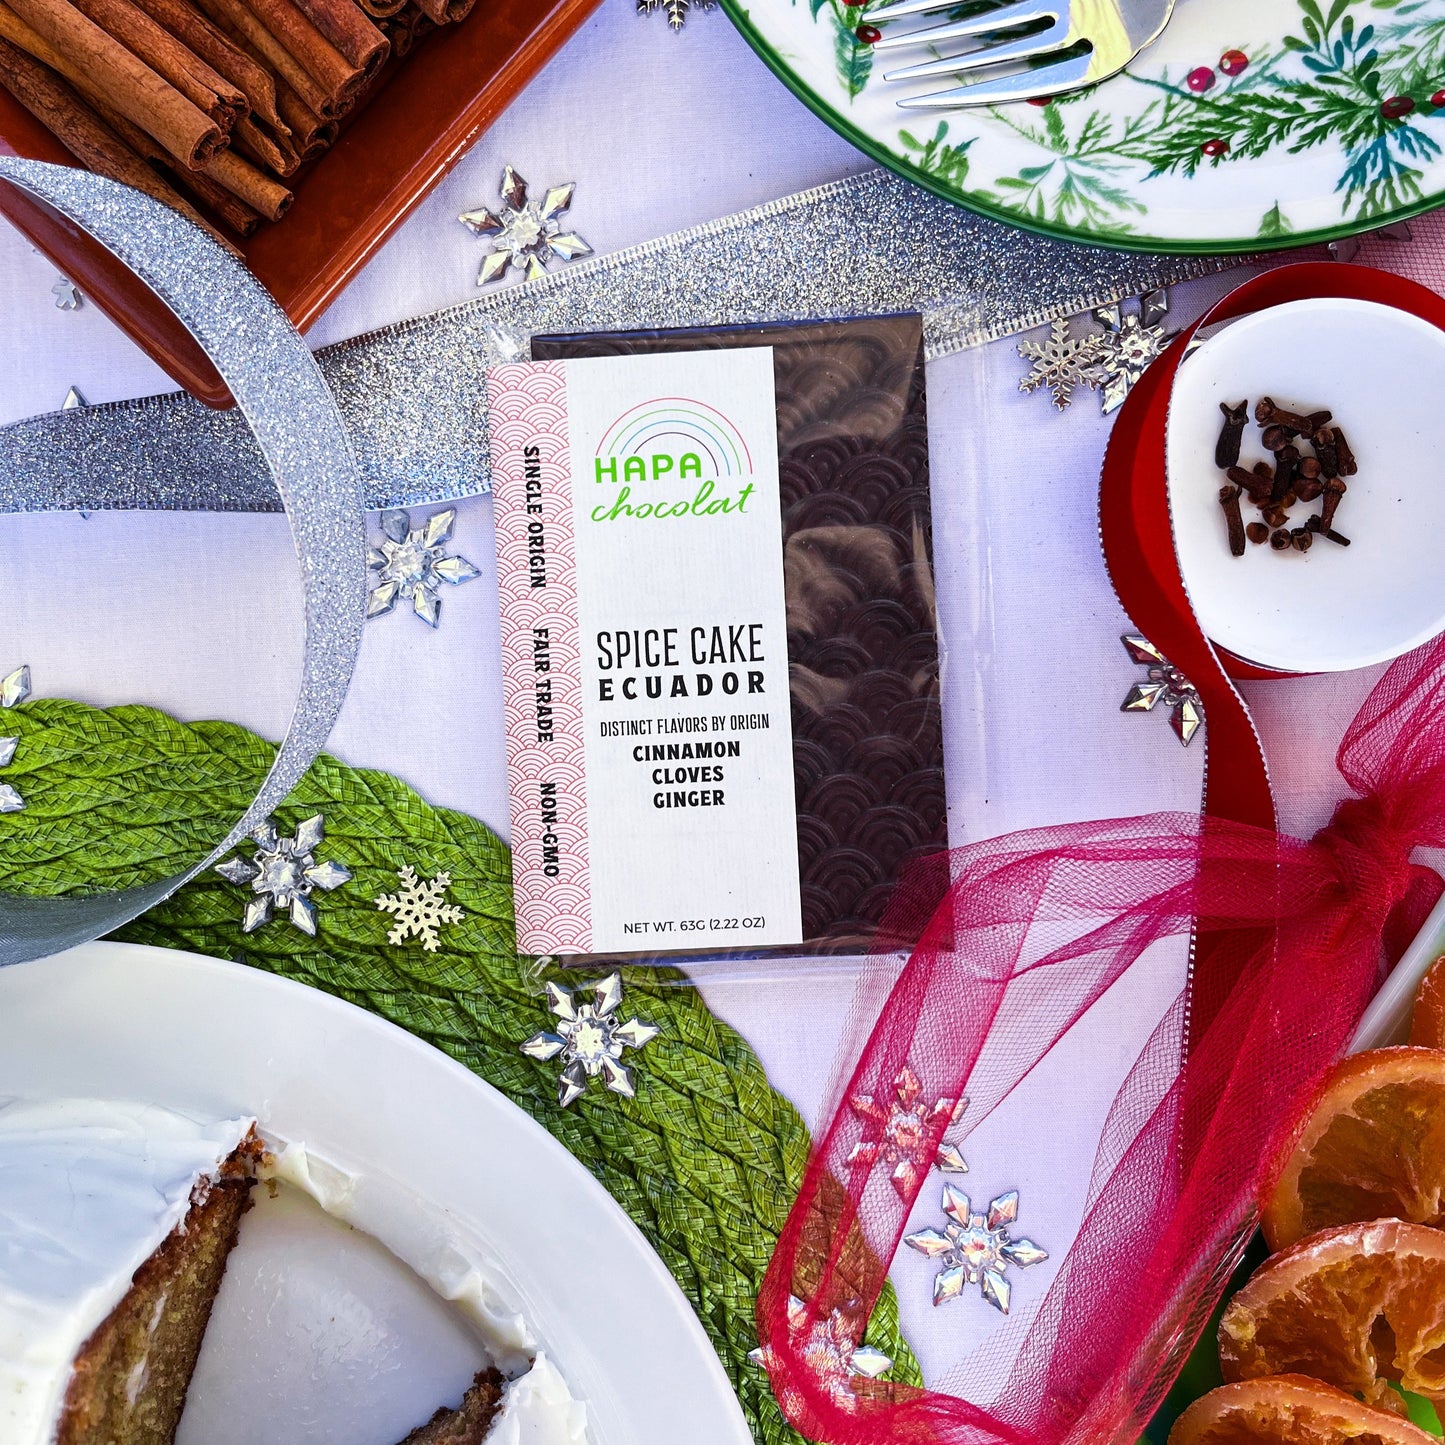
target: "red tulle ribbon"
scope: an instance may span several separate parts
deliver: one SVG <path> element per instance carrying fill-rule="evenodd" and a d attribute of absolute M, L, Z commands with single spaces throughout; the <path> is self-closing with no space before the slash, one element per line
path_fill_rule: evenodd
<path fill-rule="evenodd" d="M 950 1395 L 857 1378 L 847 1365 L 928 1172 L 897 1171 L 898 1149 L 878 1149 L 882 1125 L 844 1104 L 823 1130 L 759 1296 L 757 1319 L 775 1393 L 802 1434 L 835 1445 L 1096 1440 L 1128 1439 L 1148 1418 L 1213 1304 L 1256 1219 L 1262 1195 L 1321 1074 L 1342 1051 L 1384 968 L 1387 924 L 1402 905 L 1417 921 L 1434 876 L 1408 862 L 1416 846 L 1445 847 L 1445 640 L 1396 662 L 1371 694 L 1339 749 L 1339 770 L 1356 793 L 1310 843 L 1257 827 L 1178 813 L 1044 828 L 953 851 L 914 878 L 884 924 L 890 937 L 919 939 L 893 983 L 844 1094 L 890 1100 L 907 1069 L 925 1101 L 968 1099 L 972 1121 L 994 1109 L 1110 986 L 1156 942 L 1196 931 L 1211 937 L 1212 966 L 1234 980 L 1205 1028 L 1186 1030 L 1187 988 L 1155 1032 L 1114 1101 L 1098 1148 L 1082 1227 L 1060 1266 L 993 1407 L 984 1409 Z M 916 1158 L 931 1161 L 952 1118 L 949 1108 L 922 1111 Z"/>
<path fill-rule="evenodd" d="M 1275 832 L 1267 796 L 1226 816 L 1168 814 L 1034 830 L 942 854 L 913 875 L 890 907 L 873 973 L 869 1030 L 833 1117 L 825 1123 L 758 1297 L 757 1326 L 773 1388 L 789 1420 L 807 1437 L 834 1445 L 1044 1445 L 1132 1440 L 1152 1413 L 1213 1307 L 1252 1230 L 1267 1187 L 1324 1072 L 1344 1049 L 1386 966 L 1440 894 L 1440 878 L 1409 861 L 1416 847 L 1445 847 L 1445 638 L 1396 662 L 1375 687 L 1339 747 L 1338 769 L 1354 794 L 1308 843 Z M 1197 943 L 1191 978 L 1142 1051 L 1112 1104 L 1097 1148 L 1082 1223 L 990 1405 L 866 1377 L 851 1360 L 920 1190 L 939 1186 L 929 1167 L 963 1097 L 974 1125 L 1000 1104 L 1115 981 L 1152 947 L 1170 939 Z M 1196 681 L 1208 667 L 1207 726 L 1252 736 L 1246 716 L 1191 618 L 1179 583 L 1175 632 L 1164 648 Z M 909 1134 L 885 1139 L 882 1115 L 848 1101 L 896 1099 L 900 1085 L 918 1105 Z M 1289 297 L 1279 272 L 1243 288 L 1234 310 Z M 1142 467 L 1162 463 L 1162 427 L 1141 443 Z M 1373 284 L 1339 266 L 1324 284 L 1349 291 Z M 1155 383 L 1165 398 L 1179 352 Z"/>

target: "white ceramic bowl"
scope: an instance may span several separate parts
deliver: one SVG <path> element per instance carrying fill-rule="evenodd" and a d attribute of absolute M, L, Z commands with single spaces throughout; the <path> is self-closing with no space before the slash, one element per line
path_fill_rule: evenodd
<path fill-rule="evenodd" d="M 1372 302 L 1320 298 L 1287 303 L 1238 319 L 1208 339 L 1182 364 L 1171 399 L 1167 441 L 1168 486 L 1175 540 L 1185 584 L 1200 623 L 1210 639 L 1243 659 L 1285 672 L 1326 672 L 1361 668 L 1396 657 L 1445 630 L 1445 332 L 1406 312 Z M 1240 464 L 1268 458 L 1253 418 L 1253 406 L 1264 394 L 1291 410 L 1331 409 L 1360 464 L 1338 511 L 1337 529 L 1352 540 L 1348 549 L 1318 538 L 1308 553 L 1274 554 L 1267 545 L 1249 545 L 1242 559 L 1231 556 L 1218 491 L 1226 479 L 1213 462 L 1223 402 L 1250 401 Z M 1300 525 L 1317 504 L 1296 506 L 1292 524 Z M 1259 515 L 1244 498 L 1246 523 Z"/>

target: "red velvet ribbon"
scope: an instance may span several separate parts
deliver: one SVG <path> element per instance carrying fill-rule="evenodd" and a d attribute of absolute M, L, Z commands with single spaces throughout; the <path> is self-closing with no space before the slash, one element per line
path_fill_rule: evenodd
<path fill-rule="evenodd" d="M 837 1110 L 823 1125 L 758 1298 L 757 1323 L 773 1388 L 788 1418 L 805 1436 L 834 1445 L 1042 1445 L 1131 1439 L 1152 1413 L 1215 1304 L 1314 1089 L 1343 1049 L 1389 962 L 1439 894 L 1439 879 L 1409 862 L 1416 846 L 1445 846 L 1445 638 L 1397 661 L 1378 683 L 1349 729 L 1336 758 L 1351 795 L 1310 842 L 1278 834 L 1262 754 L 1246 709 L 1189 609 L 1173 552 L 1163 481 L 1163 426 L 1186 336 L 1140 382 L 1116 425 L 1100 497 L 1105 549 L 1121 598 L 1150 640 L 1191 678 L 1204 700 L 1211 761 L 1203 812 L 1070 824 L 995 839 L 933 858 L 904 884 L 889 911 L 870 983 L 882 1005 L 870 1019 Z M 992 1404 L 863 1377 L 850 1361 L 921 1190 L 938 1191 L 941 1175 L 927 1170 L 962 1097 L 974 1126 L 1009 1096 L 1110 986 L 1151 948 L 1170 939 L 1194 947 L 1190 977 L 1115 1096 L 1097 1149 L 1081 1228 L 1061 1260 Z M 1200 324 L 1304 295 L 1349 294 L 1401 304 L 1445 327 L 1445 302 L 1401 279 L 1341 266 L 1298 266 L 1271 273 L 1244 285 Z M 899 1139 L 886 1148 L 880 1121 L 849 1100 L 891 1101 L 903 1079 L 921 1100 L 916 1138 L 899 1136 L 922 1168 L 899 1171 Z"/>

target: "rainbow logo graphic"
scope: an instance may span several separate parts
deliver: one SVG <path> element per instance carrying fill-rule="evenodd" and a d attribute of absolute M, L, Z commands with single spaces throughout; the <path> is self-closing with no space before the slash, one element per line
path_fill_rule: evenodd
<path fill-rule="evenodd" d="M 716 408 L 695 399 L 680 397 L 653 398 L 626 411 L 609 426 L 596 450 L 598 476 L 680 476 L 724 477 L 752 475 L 753 467 L 750 451 L 738 428 Z"/>

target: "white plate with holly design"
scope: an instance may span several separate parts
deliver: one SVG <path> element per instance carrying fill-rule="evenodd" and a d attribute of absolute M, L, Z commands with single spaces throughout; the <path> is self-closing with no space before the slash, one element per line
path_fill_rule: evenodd
<path fill-rule="evenodd" d="M 884 81 L 899 52 L 874 55 L 867 15 L 884 0 L 721 0 L 725 9 L 762 58 L 823 119 L 880 163 L 946 198 L 1002 220 L 1061 238 L 1136 249 L 1181 252 L 1255 251 L 1318 242 L 1379 227 L 1445 203 L 1445 0 L 1180 0 L 1164 35 L 1120 74 L 1090 90 L 1049 101 L 945 112 L 901 108 L 898 100 L 947 88 L 951 80 Z M 956 13 L 980 14 L 1001 0 L 963 0 Z"/>

